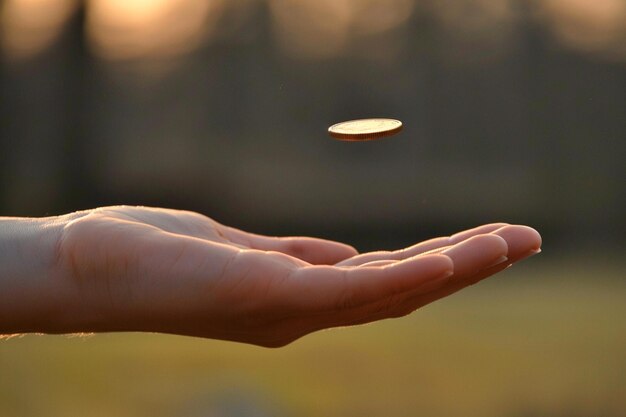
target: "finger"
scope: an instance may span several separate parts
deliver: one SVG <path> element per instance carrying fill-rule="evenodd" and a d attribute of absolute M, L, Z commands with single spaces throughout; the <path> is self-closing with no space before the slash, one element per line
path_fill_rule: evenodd
<path fill-rule="evenodd" d="M 435 280 L 445 282 L 452 273 L 453 266 L 449 257 L 442 255 L 427 256 L 411 258 L 385 266 L 367 266 L 352 268 L 343 268 L 327 266 L 311 266 L 297 270 L 289 290 L 290 294 L 298 294 L 297 297 L 290 296 L 291 303 L 296 303 L 295 308 L 309 312 L 332 312 L 332 314 L 384 299 L 392 295 L 416 289 L 429 282 Z"/>
<path fill-rule="evenodd" d="M 421 285 L 418 289 L 394 295 L 381 300 L 352 309 L 340 314 L 322 316 L 306 323 L 311 331 L 331 327 L 362 324 L 387 318 L 402 317 L 429 303 L 458 291 L 474 282 L 506 269 L 514 262 L 536 253 L 541 241 L 539 234 L 532 229 L 522 226 L 507 226 L 497 235 L 477 236 L 454 246 L 445 249 L 444 253 L 454 261 L 454 275 L 438 286 Z M 504 254 L 510 255 L 511 259 L 504 260 Z M 511 241 L 511 249 L 507 246 Z"/>
<path fill-rule="evenodd" d="M 490 276 L 504 269 L 521 260 L 539 253 L 542 241 L 540 234 L 534 229 L 527 226 L 517 225 L 510 225 L 497 230 L 491 234 L 499 236 L 506 241 L 508 249 L 506 259 L 501 262 L 497 262 L 495 266 L 481 269 L 474 274 L 466 275 L 465 279 L 467 279 L 470 285 Z M 449 254 L 445 250 L 443 253 Z"/>
<path fill-rule="evenodd" d="M 472 274 L 468 274 L 463 277 L 452 280 L 450 284 L 435 291 L 429 294 L 422 294 L 412 299 L 405 304 L 405 312 L 407 313 L 436 300 L 450 295 L 466 287 L 474 284 L 497 273 L 509 268 L 515 263 L 541 252 L 540 248 L 542 241 L 540 234 L 534 229 L 526 226 L 506 226 L 493 233 L 504 239 L 507 243 L 508 250 L 507 255 L 508 259 L 493 266 L 484 268 Z M 460 268 L 455 262 L 455 271 Z M 448 256 L 454 257 L 447 252 Z"/>
<path fill-rule="evenodd" d="M 356 266 L 375 261 L 384 260 L 399 260 L 409 258 L 420 254 L 454 245 L 476 235 L 485 234 L 501 228 L 508 225 L 505 223 L 494 223 L 481 226 L 471 229 L 446 237 L 441 237 L 428 240 L 406 248 L 394 251 L 380 251 L 361 254 L 345 260 L 337 264 L 337 266 Z"/>
<path fill-rule="evenodd" d="M 454 264 L 454 280 L 457 280 L 498 263 L 505 261 L 508 250 L 507 242 L 501 236 L 490 234 L 485 234 L 472 237 L 462 242 L 443 250 L 441 253 L 451 258 Z"/>
<path fill-rule="evenodd" d="M 541 248 L 542 240 L 540 234 L 534 229 L 527 226 L 517 225 L 519 226 L 508 226 L 500 229 L 493 233 L 499 236 L 507 241 L 508 251 L 507 255 L 508 261 L 493 268 L 488 268 L 468 278 L 469 285 L 474 284 L 502 270 L 506 269 L 516 263 L 531 256 L 535 255 L 541 252 Z"/>
<path fill-rule="evenodd" d="M 491 268 L 494 262 L 499 262 L 507 251 L 506 243 L 500 236 L 482 235 L 473 237 L 455 245 L 444 252 L 454 263 L 454 275 L 444 280 L 440 280 L 440 285 L 433 285 L 428 283 L 408 291 L 392 293 L 366 304 L 336 312 L 334 316 L 328 315 L 315 318 L 316 322 L 311 322 L 308 327 L 320 329 L 324 327 L 332 327 L 362 324 L 388 318 L 392 318 L 404 316 L 425 304 L 431 294 L 442 294 L 451 288 L 457 288 L 463 285 L 463 279 L 469 275 L 474 274 L 477 269 Z M 429 258 L 436 255 L 425 255 L 414 259 Z"/>
<path fill-rule="evenodd" d="M 230 240 L 234 243 L 248 246 L 252 249 L 281 252 L 300 259 L 312 264 L 324 264 L 329 265 L 334 264 L 344 259 L 354 256 L 358 253 L 352 246 L 338 242 L 324 239 L 308 237 L 274 237 L 255 234 L 246 232 L 233 228 L 224 226 L 220 231 Z"/>
<path fill-rule="evenodd" d="M 342 288 L 340 294 L 323 297 L 319 295 L 315 298 L 322 299 L 333 304 L 325 306 L 325 314 L 318 314 L 300 319 L 300 326 L 311 331 L 331 327 L 361 324 L 383 319 L 403 316 L 420 306 L 422 301 L 419 297 L 426 297 L 431 294 L 438 293 L 456 285 L 455 281 L 472 274 L 478 269 L 483 269 L 500 260 L 507 251 L 506 243 L 501 237 L 492 235 L 481 235 L 470 238 L 447 249 L 446 255 L 420 255 L 408 260 L 398 261 L 381 269 L 391 269 L 401 265 L 406 269 L 403 276 L 397 276 L 395 282 L 388 278 L 384 280 L 373 280 L 365 285 L 369 277 L 359 276 L 359 286 Z M 415 274 L 424 273 L 425 260 L 438 260 L 438 256 L 443 256 L 454 262 L 454 276 L 436 275 L 446 270 L 440 267 L 450 264 L 432 265 L 427 277 L 420 277 Z M 361 271 L 371 271 L 371 267 L 362 266 L 351 269 L 355 275 Z M 333 282 L 340 281 L 340 277 L 334 277 Z M 413 269 L 409 270 L 410 265 Z"/>
<path fill-rule="evenodd" d="M 521 225 L 510 225 L 501 228 L 492 233 L 501 237 L 507 242 L 508 250 L 508 258 L 513 262 L 524 257 L 524 256 L 540 249 L 542 242 L 541 235 L 534 229 L 530 227 Z"/>
<path fill-rule="evenodd" d="M 370 262 L 360 265 L 360 267 L 380 266 L 385 266 L 393 264 L 398 262 L 400 261 L 392 260 L 381 260 L 379 261 L 374 261 Z"/>
<path fill-rule="evenodd" d="M 494 264 L 499 265 L 506 260 L 507 247 L 506 243 L 501 237 L 492 235 L 479 235 L 466 240 L 444 251 L 442 254 L 448 257 L 452 260 L 454 267 L 454 273 L 447 281 L 446 285 L 440 288 L 444 289 L 451 286 L 469 276 L 473 275 L 477 272 L 492 267 Z M 398 298 L 395 305 L 383 302 L 383 305 L 387 306 L 387 311 L 380 311 L 380 305 L 371 305 L 368 314 L 363 314 L 363 312 L 359 312 L 361 317 L 368 315 L 373 318 L 381 317 L 396 317 L 404 313 L 404 299 Z M 413 298 L 420 294 L 426 294 L 423 292 L 412 292 L 405 294 L 406 298 Z M 435 255 L 428 255 L 423 257 L 437 256 Z M 360 319 L 356 315 L 355 319 Z M 433 288 L 433 291 L 439 289 Z"/>

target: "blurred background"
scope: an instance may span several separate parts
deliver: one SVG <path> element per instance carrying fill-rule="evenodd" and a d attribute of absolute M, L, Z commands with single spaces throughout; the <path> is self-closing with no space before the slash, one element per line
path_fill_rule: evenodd
<path fill-rule="evenodd" d="M 4 0 L 0 7 L 0 216 L 46 216 L 110 204 L 137 204 L 196 210 L 221 222 L 258 233 L 312 235 L 345 241 L 362 250 L 398 248 L 424 239 L 495 221 L 530 224 L 543 233 L 544 253 L 500 276 L 428 307 L 408 318 L 315 334 L 279 350 L 164 335 L 114 334 L 82 338 L 28 336 L 0 342 L 0 416 L 408 416 L 626 416 L 626 215 L 626 1 L 615 0 Z M 397 137 L 362 144 L 330 140 L 325 129 L 335 122 L 364 117 L 390 117 L 402 120 L 406 129 Z"/>

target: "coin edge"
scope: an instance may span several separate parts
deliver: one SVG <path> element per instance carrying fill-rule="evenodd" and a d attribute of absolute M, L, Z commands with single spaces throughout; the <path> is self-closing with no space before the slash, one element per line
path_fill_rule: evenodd
<path fill-rule="evenodd" d="M 368 141 L 375 140 L 380 138 L 392 136 L 402 131 L 404 127 L 403 122 L 397 119 L 385 118 L 369 118 L 365 119 L 357 119 L 336 123 L 328 128 L 328 134 L 333 138 L 345 141 Z M 371 133 L 345 133 L 335 132 L 331 129 L 336 126 L 342 124 L 360 121 L 371 120 L 374 119 L 391 120 L 399 123 L 400 124 L 392 129 Z"/>

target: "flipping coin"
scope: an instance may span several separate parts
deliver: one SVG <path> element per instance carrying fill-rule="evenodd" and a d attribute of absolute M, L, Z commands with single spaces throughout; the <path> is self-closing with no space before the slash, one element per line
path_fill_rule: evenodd
<path fill-rule="evenodd" d="M 374 140 L 394 135 L 398 133 L 402 130 L 403 125 L 401 121 L 393 119 L 381 118 L 373 118 L 371 119 L 363 119 L 347 121 L 332 125 L 328 130 L 329 135 L 335 139 L 347 141 L 365 141 Z"/>

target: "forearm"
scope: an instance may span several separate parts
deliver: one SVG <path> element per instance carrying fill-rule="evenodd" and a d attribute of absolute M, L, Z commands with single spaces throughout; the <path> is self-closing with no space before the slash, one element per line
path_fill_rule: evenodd
<path fill-rule="evenodd" d="M 63 224 L 58 218 L 22 218 L 0 217 L 0 334 L 8 334 L 30 332 L 45 332 L 56 333 L 64 331 L 63 327 L 72 313 L 71 309 L 72 289 L 69 281 L 58 266 L 56 250 Z"/>

